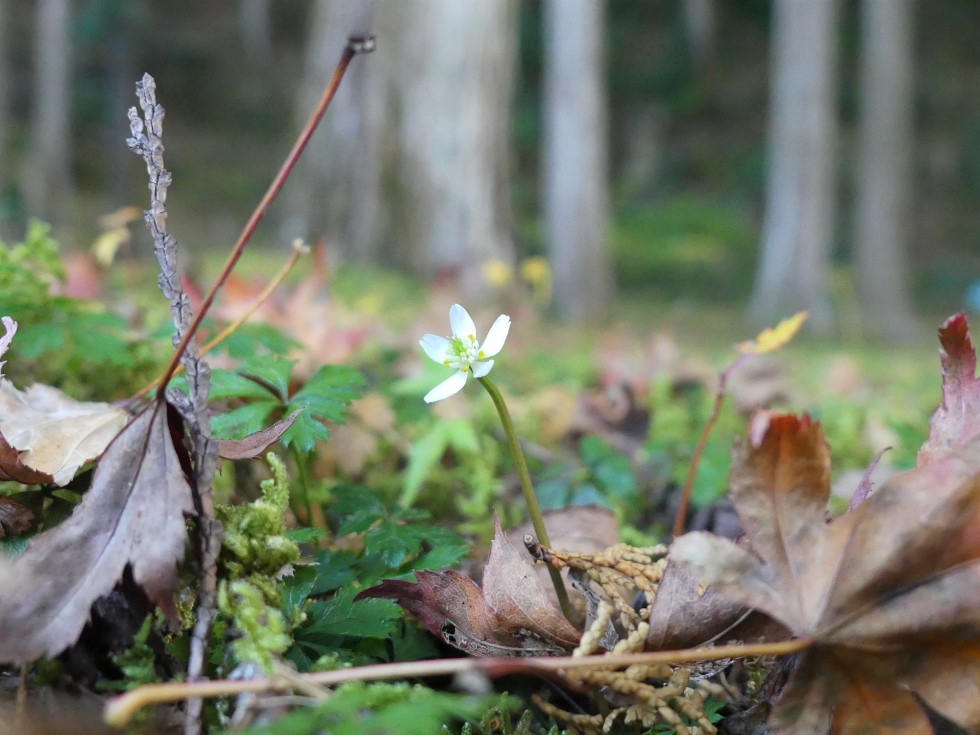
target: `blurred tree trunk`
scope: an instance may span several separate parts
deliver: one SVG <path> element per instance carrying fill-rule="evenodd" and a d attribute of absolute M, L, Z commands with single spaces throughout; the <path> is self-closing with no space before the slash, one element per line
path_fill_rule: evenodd
<path fill-rule="evenodd" d="M 607 108 L 604 83 L 605 73 L 603 46 L 605 4 L 597 0 L 547 0 L 544 6 L 545 50 L 542 179 L 545 225 L 554 281 L 555 305 L 559 315 L 570 318 L 599 317 L 606 310 L 613 291 L 613 278 L 607 243 L 609 220 Z"/>
<path fill-rule="evenodd" d="M 454 275 L 471 296 L 482 290 L 481 264 L 487 259 L 513 260 L 509 182 L 510 164 L 509 133 L 516 54 L 516 4 L 511 0 L 489 0 L 475 4 L 450 0 L 396 0 L 321 2 L 316 5 L 311 26 L 306 77 L 300 97 L 301 116 L 307 115 L 339 57 L 347 33 L 368 29 L 378 33 L 378 51 L 354 62 L 304 168 L 305 179 L 293 182 L 292 229 L 327 233 L 346 257 L 403 266 L 424 276 Z"/>
<path fill-rule="evenodd" d="M 683 0 L 683 12 L 687 37 L 695 67 L 698 71 L 702 78 L 713 68 L 716 52 L 717 0 Z"/>
<path fill-rule="evenodd" d="M 250 64 L 256 65 L 267 64 L 272 60 L 272 36 L 270 22 L 270 5 L 269 0 L 239 0 L 238 19 L 240 31 L 247 59 Z"/>
<path fill-rule="evenodd" d="M 769 127 L 769 161 L 761 256 L 749 312 L 754 321 L 767 323 L 803 308 L 810 312 L 809 327 L 820 334 L 832 330 L 834 319 L 828 292 L 829 259 L 835 219 L 835 154 L 837 131 L 835 104 L 837 72 L 837 32 L 838 6 L 836 0 L 774 0 Z"/>
<path fill-rule="evenodd" d="M 10 52 L 9 34 L 10 22 L 10 3 L 6 0 L 0 0 L 0 208 L 3 208 L 8 182 L 9 163 L 8 142 L 10 137 L 11 81 L 11 74 L 14 61 Z"/>
<path fill-rule="evenodd" d="M 908 258 L 911 193 L 912 111 L 911 97 L 913 69 L 912 10 L 911 0 L 863 0 L 861 7 L 861 48 L 860 67 L 858 179 L 855 226 L 855 243 L 858 293 L 866 326 L 873 332 L 891 339 L 907 339 L 913 332 L 913 310 L 909 297 L 909 273 Z"/>
<path fill-rule="evenodd" d="M 70 0 L 38 0 L 35 9 L 35 37 L 33 42 L 35 70 L 33 95 L 34 103 L 32 131 L 32 148 L 25 184 L 29 214 L 58 222 L 72 190 L 70 169 L 72 96 L 71 91 L 71 13 Z"/>

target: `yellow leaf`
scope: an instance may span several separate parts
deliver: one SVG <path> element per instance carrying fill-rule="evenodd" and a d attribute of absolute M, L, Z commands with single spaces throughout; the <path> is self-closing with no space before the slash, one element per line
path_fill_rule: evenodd
<path fill-rule="evenodd" d="M 737 348 L 743 353 L 756 354 L 763 354 L 777 350 L 789 342 L 798 332 L 807 317 L 807 312 L 801 311 L 783 320 L 773 328 L 768 328 L 761 331 L 754 340 L 740 343 Z"/>

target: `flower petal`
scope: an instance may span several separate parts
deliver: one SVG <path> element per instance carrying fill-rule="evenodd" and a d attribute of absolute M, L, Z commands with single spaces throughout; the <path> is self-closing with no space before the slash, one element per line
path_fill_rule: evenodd
<path fill-rule="evenodd" d="M 475 338 L 476 330 L 475 324 L 465 308 L 458 304 L 454 304 L 450 310 L 450 319 L 453 335 L 461 338 L 473 335 Z"/>
<path fill-rule="evenodd" d="M 441 364 L 447 359 L 452 356 L 450 341 L 444 337 L 432 334 L 426 334 L 420 339 L 419 343 L 429 358 Z"/>
<path fill-rule="evenodd" d="M 489 373 L 494 363 L 493 359 L 485 361 L 474 361 L 471 366 L 471 368 L 474 378 L 479 378 L 483 377 Z"/>
<path fill-rule="evenodd" d="M 505 315 L 500 315 L 491 327 L 486 339 L 481 346 L 481 350 L 486 357 L 490 357 L 494 356 L 500 352 L 508 335 L 511 322 L 510 316 Z"/>
<path fill-rule="evenodd" d="M 465 384 L 467 372 L 457 371 L 447 379 L 428 392 L 424 398 L 425 403 L 429 403 L 444 399 L 453 395 L 462 389 Z"/>

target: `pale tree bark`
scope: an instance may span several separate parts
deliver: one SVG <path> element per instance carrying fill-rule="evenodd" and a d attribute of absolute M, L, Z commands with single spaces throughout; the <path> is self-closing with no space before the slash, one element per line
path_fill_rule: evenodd
<path fill-rule="evenodd" d="M 25 192 L 30 214 L 58 221 L 72 188 L 70 169 L 71 141 L 71 9 L 70 0 L 38 0 L 35 10 L 34 64 L 32 148 L 25 180 Z"/>
<path fill-rule="evenodd" d="M 307 77 L 318 81 L 308 84 L 300 99 L 317 95 L 335 62 L 344 37 L 352 30 L 374 30 L 378 36 L 377 52 L 355 63 L 331 110 L 330 120 L 306 170 L 311 177 L 293 187 L 306 190 L 295 198 L 290 211 L 293 230 L 305 227 L 330 234 L 341 253 L 352 258 L 404 266 L 421 276 L 452 275 L 473 296 L 483 289 L 481 265 L 487 259 L 513 260 L 509 182 L 510 163 L 509 130 L 516 56 L 516 4 L 511 0 L 486 0 L 477 4 L 452 0 L 380 0 L 368 3 L 346 0 L 329 3 L 318 2 L 311 30 Z"/>
<path fill-rule="evenodd" d="M 836 0 L 774 0 L 769 127 L 769 158 L 761 256 L 749 312 L 755 322 L 766 323 L 800 309 L 809 310 L 809 327 L 816 332 L 827 333 L 835 326 L 828 290 L 829 260 L 835 217 L 835 155 L 837 132 L 835 101 L 837 74 L 837 22 L 839 9 Z"/>
<path fill-rule="evenodd" d="M 703 75 L 714 66 L 717 31 L 717 0 L 683 0 L 683 13 L 687 37 L 696 69 Z"/>
<path fill-rule="evenodd" d="M 608 133 L 603 36 L 605 4 L 599 0 L 547 0 L 544 6 L 545 46 L 542 181 L 545 226 L 553 274 L 556 311 L 564 317 L 578 319 L 601 316 L 608 306 L 613 290 L 612 270 L 607 245 L 609 223 L 608 160 Z"/>
<path fill-rule="evenodd" d="M 252 65 L 268 64 L 272 58 L 272 38 L 270 22 L 270 0 L 239 0 L 238 9 L 238 17 L 239 27 L 247 59 Z"/>
<path fill-rule="evenodd" d="M 4 196 L 8 182 L 9 156 L 7 148 L 10 134 L 10 109 L 11 77 L 13 62 L 10 51 L 9 35 L 10 5 L 9 0 L 0 0 L 0 199 Z"/>
<path fill-rule="evenodd" d="M 855 220 L 855 243 L 857 287 L 865 325 L 871 332 L 892 339 L 906 339 L 914 333 L 913 312 L 909 297 L 909 275 L 908 256 L 910 225 L 911 185 L 913 40 L 912 0 L 863 0 L 861 7 L 861 31 L 858 180 Z"/>

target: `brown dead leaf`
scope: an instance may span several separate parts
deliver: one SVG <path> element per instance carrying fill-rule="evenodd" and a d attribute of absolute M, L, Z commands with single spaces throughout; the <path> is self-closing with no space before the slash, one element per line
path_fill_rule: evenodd
<path fill-rule="evenodd" d="M 0 383 L 0 433 L 9 445 L 20 452 L 19 459 L 24 466 L 51 476 L 56 484 L 65 485 L 70 481 L 81 466 L 99 457 L 106 447 L 126 424 L 130 417 L 123 409 L 106 403 L 78 402 L 53 387 L 41 384 L 35 384 L 21 392 L 7 380 Z"/>
<path fill-rule="evenodd" d="M 941 364 L 943 377 L 942 402 L 931 419 L 929 436 L 917 455 L 917 466 L 921 467 L 934 459 L 946 456 L 957 446 L 980 434 L 980 381 L 976 376 L 977 361 L 965 314 L 961 312 L 950 317 L 939 330 Z"/>
<path fill-rule="evenodd" d="M 184 516 L 193 510 L 191 489 L 185 478 L 169 431 L 166 404 L 153 403 L 131 421 L 107 448 L 95 470 L 91 486 L 71 516 L 56 527 L 32 539 L 25 553 L 0 566 L 0 632 L 0 662 L 21 663 L 56 654 L 77 640 L 95 600 L 110 591 L 129 564 L 135 581 L 170 617 L 176 614 L 172 597 L 177 579 L 177 564 L 183 557 L 186 537 Z"/>
<path fill-rule="evenodd" d="M 48 484 L 53 483 L 53 478 L 47 473 L 39 472 L 28 467 L 21 462 L 20 453 L 6 442 L 2 435 L 0 435 L 0 479 L 18 482 L 22 484 Z"/>
<path fill-rule="evenodd" d="M 266 429 L 253 433 L 238 440 L 218 440 L 219 455 L 226 459 L 250 459 L 258 456 L 279 439 L 295 421 L 303 409 L 297 409 L 289 415 L 278 421 Z"/>
<path fill-rule="evenodd" d="M 6 534 L 19 535 L 27 531 L 35 517 L 34 512 L 25 505 L 7 497 L 0 497 L 0 538 L 3 538 Z"/>
<path fill-rule="evenodd" d="M 980 476 L 971 471 L 972 458 L 980 455 L 977 441 L 944 458 L 935 454 L 925 466 L 892 479 L 854 510 L 827 523 L 824 509 L 829 491 L 827 450 L 819 423 L 779 414 L 749 432 L 757 439 L 735 449 L 731 477 L 731 494 L 753 551 L 706 533 L 690 533 L 675 541 L 670 558 L 689 566 L 721 596 L 768 614 L 797 636 L 814 640 L 813 645 L 802 653 L 769 723 L 774 732 L 824 733 L 832 724 L 835 735 L 879 731 L 899 733 L 929 732 L 928 721 L 913 692 L 944 715 L 970 729 L 980 728 L 980 608 L 976 603 L 980 589 Z"/>
<path fill-rule="evenodd" d="M 387 580 L 359 594 L 357 599 L 368 597 L 391 598 L 422 621 L 433 634 L 463 651 L 475 656 L 512 656 L 563 655 L 572 651 L 578 643 L 581 635 L 549 600 L 542 584 L 525 552 L 515 547 L 502 532 L 499 522 L 495 517 L 495 534 L 485 569 L 482 589 L 469 577 L 451 570 L 438 572 L 416 571 L 417 584 L 396 580 Z"/>

